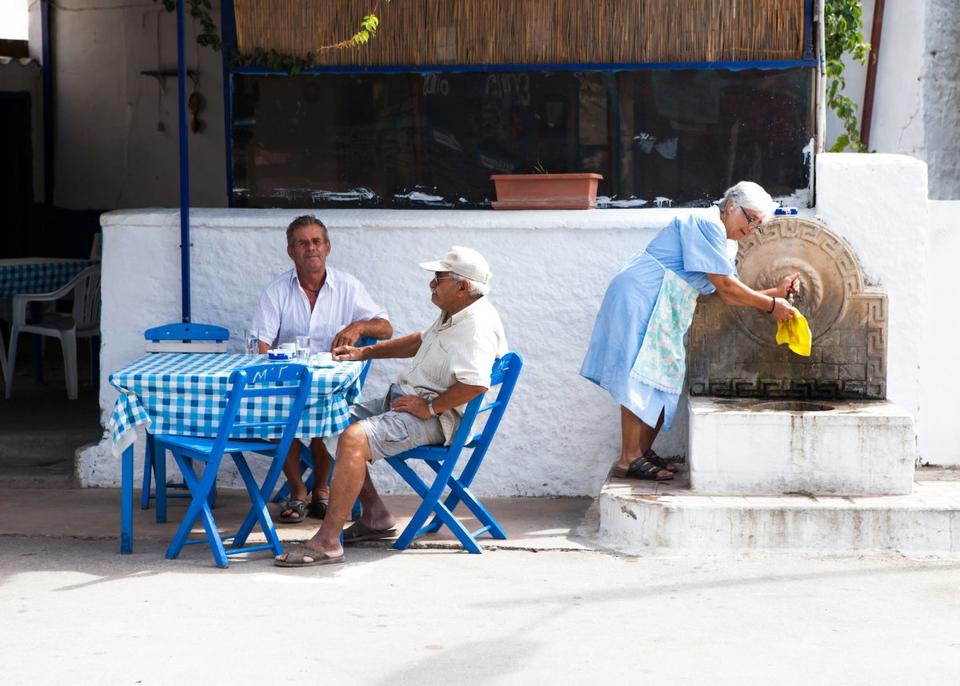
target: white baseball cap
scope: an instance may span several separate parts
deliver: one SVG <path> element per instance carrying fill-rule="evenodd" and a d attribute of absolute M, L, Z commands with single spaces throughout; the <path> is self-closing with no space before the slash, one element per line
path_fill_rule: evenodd
<path fill-rule="evenodd" d="M 492 275 L 487 261 L 475 250 L 460 246 L 453 246 L 443 259 L 420 263 L 420 267 L 425 270 L 435 272 L 450 272 L 470 280 L 484 284 L 488 283 Z"/>

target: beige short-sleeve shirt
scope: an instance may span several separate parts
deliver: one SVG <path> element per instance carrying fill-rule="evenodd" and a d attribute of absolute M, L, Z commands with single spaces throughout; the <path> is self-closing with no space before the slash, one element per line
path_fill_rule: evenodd
<path fill-rule="evenodd" d="M 444 323 L 442 313 L 434 323 L 421 334 L 421 346 L 409 365 L 399 376 L 397 382 L 405 393 L 410 393 L 431 400 L 445 391 L 458 381 L 467 385 L 489 387 L 491 370 L 495 360 L 509 352 L 501 318 L 487 296 L 483 296 L 466 308 L 451 316 Z M 441 413 L 440 420 L 447 445 L 451 441 L 466 406 L 460 406 Z"/>

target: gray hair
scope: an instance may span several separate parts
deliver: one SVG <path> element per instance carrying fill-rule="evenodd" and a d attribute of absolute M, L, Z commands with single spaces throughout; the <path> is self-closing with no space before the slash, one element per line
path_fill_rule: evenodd
<path fill-rule="evenodd" d="M 732 201 L 742 208 L 755 211 L 761 215 L 763 221 L 768 221 L 773 217 L 774 211 L 778 205 L 760 184 L 748 181 L 740 181 L 726 191 L 720 202 L 720 209 L 726 212 L 729 208 L 728 202 Z"/>
<path fill-rule="evenodd" d="M 286 236 L 289 247 L 293 245 L 293 235 L 297 229 L 309 226 L 319 226 L 323 231 L 325 240 L 329 243 L 329 238 L 328 229 L 321 220 L 313 215 L 304 215 L 295 218 L 289 225 L 286 230 Z"/>
<path fill-rule="evenodd" d="M 489 293 L 489 284 L 483 283 L 466 278 L 451 272 L 450 275 L 456 283 L 468 283 L 468 292 L 472 295 L 478 297 L 486 295 Z"/>

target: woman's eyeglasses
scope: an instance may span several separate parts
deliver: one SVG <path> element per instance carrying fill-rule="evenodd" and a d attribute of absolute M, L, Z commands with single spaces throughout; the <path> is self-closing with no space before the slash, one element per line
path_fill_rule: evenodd
<path fill-rule="evenodd" d="M 756 217 L 750 214 L 742 205 L 738 205 L 738 206 L 746 219 L 748 223 L 748 226 L 753 226 L 758 232 L 762 233 L 762 230 L 760 229 L 761 219 L 760 217 Z"/>

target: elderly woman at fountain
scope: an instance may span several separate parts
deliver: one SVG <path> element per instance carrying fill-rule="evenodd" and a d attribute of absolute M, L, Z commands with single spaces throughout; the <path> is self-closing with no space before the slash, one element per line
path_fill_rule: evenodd
<path fill-rule="evenodd" d="M 799 274 L 788 275 L 776 287 L 758 292 L 739 281 L 732 258 L 728 256 L 727 240 L 737 241 L 753 234 L 763 222 L 772 218 L 776 204 L 768 193 L 757 183 L 742 181 L 727 190 L 720 202 L 708 212 L 674 219 L 619 271 L 606 290 L 580 374 L 608 391 L 620 405 L 621 449 L 614 476 L 653 480 L 671 479 L 677 468 L 656 454 L 651 447 L 661 428 L 669 431 L 683 386 L 686 359 L 683 338 L 691 322 L 698 295 L 717 292 L 723 303 L 735 307 L 753 307 L 780 321 L 790 320 L 794 311 L 786 296 L 799 288 Z"/>

